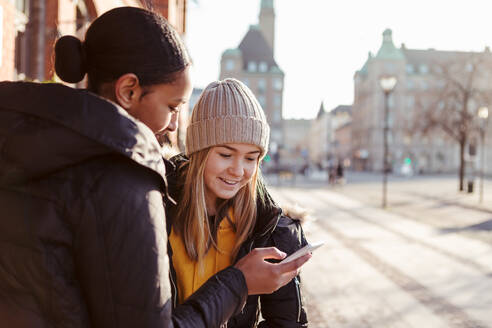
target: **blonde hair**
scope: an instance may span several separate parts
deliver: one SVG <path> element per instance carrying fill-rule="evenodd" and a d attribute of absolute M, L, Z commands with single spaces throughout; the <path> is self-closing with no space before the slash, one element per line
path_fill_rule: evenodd
<path fill-rule="evenodd" d="M 217 249 L 217 233 L 218 223 L 211 227 L 206 210 L 204 173 L 206 164 L 211 148 L 207 148 L 190 154 L 189 161 L 181 171 L 183 175 L 184 181 L 182 192 L 173 226 L 176 232 L 182 239 L 189 257 L 200 264 L 211 246 Z M 256 222 L 257 179 L 260 172 L 258 159 L 255 172 L 248 183 L 240 189 L 234 197 L 219 204 L 215 220 L 217 222 L 222 219 L 232 220 L 227 217 L 227 211 L 232 207 L 234 219 L 233 226 L 237 235 L 232 256 L 236 257 L 241 245 L 251 236 Z"/>

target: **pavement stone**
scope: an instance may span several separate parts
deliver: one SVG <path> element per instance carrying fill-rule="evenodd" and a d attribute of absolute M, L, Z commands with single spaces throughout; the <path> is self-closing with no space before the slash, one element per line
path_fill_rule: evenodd
<path fill-rule="evenodd" d="M 471 209 L 465 206 L 442 203 L 442 199 L 433 200 L 435 206 L 426 206 L 428 217 L 443 213 L 442 208 L 454 214 L 453 225 L 446 226 L 451 230 L 444 231 L 435 225 L 391 209 L 383 210 L 375 204 L 360 202 L 363 193 L 370 194 L 378 185 L 376 180 L 362 186 L 354 184 L 348 192 L 304 182 L 302 186 L 269 186 L 272 193 L 281 204 L 298 203 L 312 210 L 316 219 L 305 227 L 310 241 L 325 240 L 327 244 L 315 252 L 312 259 L 303 269 L 303 282 L 311 327 L 492 327 L 492 293 L 483 291 L 492 291 L 492 246 L 481 239 L 462 234 L 460 230 L 463 225 L 482 220 L 483 209 Z M 431 188 L 426 186 L 432 179 L 419 182 L 412 182 L 404 188 L 400 186 L 399 196 L 403 197 L 408 190 L 414 190 L 418 186 L 428 192 Z M 423 209 L 415 212 L 422 216 Z M 459 222 L 461 216 L 468 217 Z"/>

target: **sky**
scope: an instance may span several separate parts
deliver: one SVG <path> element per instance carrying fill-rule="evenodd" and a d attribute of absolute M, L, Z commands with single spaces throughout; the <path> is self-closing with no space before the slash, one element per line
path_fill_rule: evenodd
<path fill-rule="evenodd" d="M 370 51 L 375 55 L 382 42 L 382 33 L 387 28 L 392 29 L 395 46 L 400 47 L 403 42 L 408 49 L 424 49 L 474 51 L 483 51 L 486 46 L 492 47 L 492 1 L 487 0 L 303 0 L 274 0 L 276 20 L 275 59 L 285 74 L 283 102 L 283 119 L 298 118 L 310 119 L 315 117 L 323 100 L 326 109 L 330 110 L 339 105 L 350 105 L 353 101 L 353 76 L 363 65 Z M 218 79 L 221 55 L 224 50 L 237 47 L 251 24 L 257 24 L 261 0 L 188 0 L 186 43 L 194 63 L 193 75 L 195 87 L 204 87 L 210 82 Z"/>

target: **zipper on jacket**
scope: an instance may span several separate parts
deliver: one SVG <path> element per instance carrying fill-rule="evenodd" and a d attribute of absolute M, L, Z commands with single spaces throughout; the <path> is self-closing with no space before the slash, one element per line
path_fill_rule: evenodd
<path fill-rule="evenodd" d="M 250 244 L 249 247 L 249 254 L 252 251 L 254 243 L 254 239 L 253 239 Z M 245 304 L 243 307 L 244 308 L 242 308 L 240 313 L 243 314 L 244 314 L 244 309 L 246 308 L 247 300 Z"/>
<path fill-rule="evenodd" d="M 297 275 L 294 279 L 296 291 L 298 307 L 297 322 L 299 323 L 300 321 L 302 309 L 301 295 L 300 290 L 300 286 L 299 281 Z"/>
<path fill-rule="evenodd" d="M 175 283 L 174 280 L 172 273 L 170 272 L 169 274 L 171 283 L 174 290 L 173 297 L 173 308 L 174 310 L 177 306 L 177 300 L 178 294 L 177 296 L 178 291 Z"/>

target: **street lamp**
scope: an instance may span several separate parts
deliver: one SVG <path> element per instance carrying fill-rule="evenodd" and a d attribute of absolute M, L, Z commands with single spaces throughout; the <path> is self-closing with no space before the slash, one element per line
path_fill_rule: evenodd
<path fill-rule="evenodd" d="M 485 156 L 485 134 L 488 123 L 488 108 L 484 106 L 478 109 L 478 113 L 477 113 L 480 120 L 480 125 L 481 147 L 481 161 L 480 192 L 480 196 L 479 200 L 481 204 L 483 201 L 483 188 L 484 178 Z"/>
<path fill-rule="evenodd" d="M 388 121 L 389 107 L 388 101 L 390 93 L 393 91 L 397 81 L 396 77 L 392 76 L 384 76 L 380 78 L 380 85 L 384 93 L 384 116 L 383 139 L 383 183 L 382 206 L 384 208 L 386 208 L 387 202 L 387 175 L 389 166 L 388 163 L 388 135 L 389 125 Z"/>

